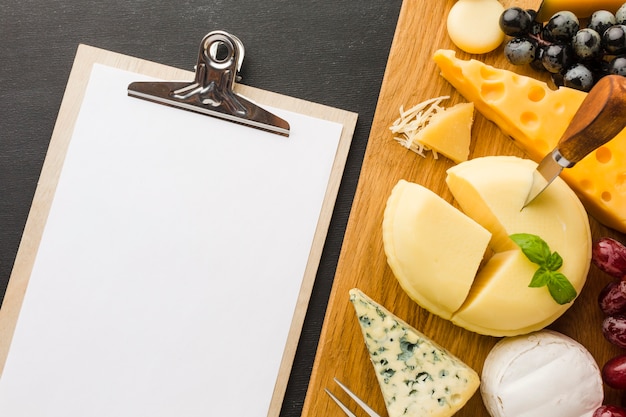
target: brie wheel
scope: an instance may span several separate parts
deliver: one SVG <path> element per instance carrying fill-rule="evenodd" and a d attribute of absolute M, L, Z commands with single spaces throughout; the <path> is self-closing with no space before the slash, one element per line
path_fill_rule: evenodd
<path fill-rule="evenodd" d="M 593 413 L 603 402 L 603 385 L 599 367 L 587 349 L 576 341 L 560 333 L 548 330 L 528 334 L 528 335 L 505 338 L 498 342 L 486 358 L 482 373 L 480 391 L 485 405 L 491 417 L 535 417 L 540 416 L 563 417 L 591 417 Z"/>

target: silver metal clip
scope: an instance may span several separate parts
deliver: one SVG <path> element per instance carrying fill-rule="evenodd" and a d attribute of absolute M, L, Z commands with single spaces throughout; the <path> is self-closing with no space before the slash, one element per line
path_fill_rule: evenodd
<path fill-rule="evenodd" d="M 195 80 L 191 82 L 133 82 L 128 87 L 128 95 L 135 97 L 236 122 L 289 137 L 290 127 L 288 122 L 267 111 L 234 92 L 234 84 L 243 61 L 244 49 L 242 42 L 236 37 L 224 31 L 215 31 L 206 35 L 201 42 L 197 64 L 195 70 Z"/>

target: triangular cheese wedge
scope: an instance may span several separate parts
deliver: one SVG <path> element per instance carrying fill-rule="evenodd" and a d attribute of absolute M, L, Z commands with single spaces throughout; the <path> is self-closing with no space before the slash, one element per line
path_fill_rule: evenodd
<path fill-rule="evenodd" d="M 424 101 L 406 110 L 400 108 L 400 117 L 390 126 L 390 130 L 395 134 L 395 139 L 403 146 L 423 156 L 429 151 L 433 151 L 435 159 L 439 153 L 457 163 L 468 160 L 474 114 L 474 103 L 462 103 L 446 108 L 439 104 L 449 96 L 443 96 Z"/>
<path fill-rule="evenodd" d="M 460 103 L 435 114 L 424 128 L 417 133 L 415 140 L 445 156 L 457 163 L 468 160 L 471 138 L 471 128 L 473 123 L 474 109 L 473 103 Z"/>
<path fill-rule="evenodd" d="M 434 55 L 434 60 L 441 70 L 441 75 L 454 86 L 465 99 L 474 103 L 476 108 L 483 116 L 497 124 L 504 133 L 512 138 L 537 163 L 555 147 L 586 96 L 584 92 L 564 87 L 553 90 L 547 84 L 536 79 L 493 67 L 474 59 L 465 61 L 457 58 L 453 50 L 437 50 Z M 584 158 L 573 167 L 562 171 L 561 176 L 577 194 L 591 215 L 604 224 L 626 234 L 626 135 L 626 129 L 612 140 Z"/>
<path fill-rule="evenodd" d="M 478 374 L 471 368 L 445 349 L 434 342 L 357 289 L 351 289 L 350 300 L 353 304 L 386 405 L 389 417 L 423 416 L 438 417 L 450 417 L 463 407 L 478 389 L 480 382 Z"/>

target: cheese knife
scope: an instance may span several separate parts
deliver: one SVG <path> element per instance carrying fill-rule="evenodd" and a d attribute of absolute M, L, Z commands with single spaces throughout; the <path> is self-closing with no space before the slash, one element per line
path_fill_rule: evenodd
<path fill-rule="evenodd" d="M 522 208 L 528 206 L 561 172 L 565 168 L 570 168 L 590 153 L 609 141 L 622 131 L 626 125 L 626 77 L 619 75 L 607 75 L 599 80 L 586 96 L 554 150 L 547 154 L 538 165 L 533 174 L 533 182 L 528 195 Z"/>

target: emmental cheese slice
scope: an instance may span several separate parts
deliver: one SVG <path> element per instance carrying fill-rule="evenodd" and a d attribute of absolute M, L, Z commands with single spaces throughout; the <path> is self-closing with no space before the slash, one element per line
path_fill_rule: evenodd
<path fill-rule="evenodd" d="M 438 417 L 450 417 L 463 407 L 478 389 L 480 382 L 478 374 L 458 358 L 360 291 L 355 288 L 350 291 L 350 299 L 357 315 L 360 326 L 385 402 L 389 417 L 423 416 Z"/>
<path fill-rule="evenodd" d="M 544 82 L 487 65 L 477 60 L 459 60 L 451 50 L 438 50 L 433 58 L 441 70 L 441 75 L 448 81 L 469 101 L 473 102 L 476 108 L 483 116 L 497 124 L 504 133 L 509 136 L 534 160 L 538 162 L 556 146 L 586 95 L 584 92 L 564 87 L 553 90 Z M 622 131 L 619 135 L 584 158 L 573 167 L 562 171 L 561 176 L 576 193 L 590 214 L 602 223 L 621 232 L 626 232 L 626 146 L 626 131 Z"/>

